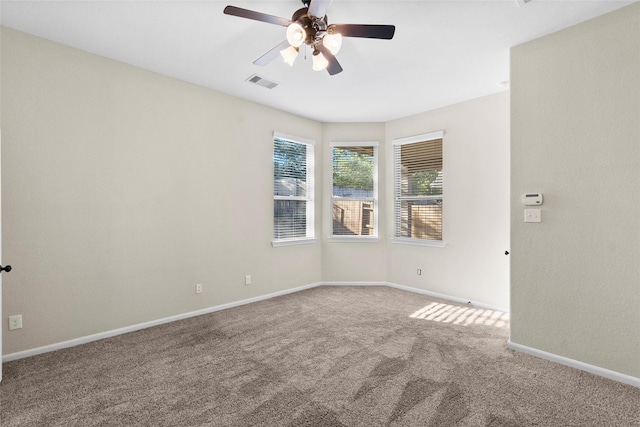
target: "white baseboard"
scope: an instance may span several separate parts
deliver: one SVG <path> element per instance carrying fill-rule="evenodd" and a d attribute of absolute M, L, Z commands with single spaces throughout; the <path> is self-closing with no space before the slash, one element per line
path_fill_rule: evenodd
<path fill-rule="evenodd" d="M 180 320 L 211 313 L 222 310 L 252 303 L 296 292 L 319 286 L 322 283 L 313 283 L 307 285 L 276 292 L 247 299 L 224 304 L 155 320 L 112 330 L 57 343 L 23 351 L 13 353 L 2 356 L 2 361 L 7 362 L 75 346 L 107 338 Z"/>
<path fill-rule="evenodd" d="M 298 287 L 224 304 L 168 317 L 95 334 L 45 346 L 9 354 L 2 357 L 3 363 L 79 345 L 175 321 L 211 313 L 276 297 L 324 285 L 329 286 L 385 286 L 464 304 L 469 304 L 486 309 L 507 312 L 505 309 L 452 296 L 388 282 L 356 281 L 346 282 L 318 282 Z M 532 348 L 509 341 L 506 346 L 511 349 L 592 373 L 607 378 L 640 388 L 640 379 L 616 372 Z"/>
<path fill-rule="evenodd" d="M 479 303 L 475 303 L 464 299 L 436 293 L 388 282 L 362 281 L 318 282 L 268 294 L 215 306 L 163 318 L 107 331 L 70 340 L 9 354 L 2 356 L 2 361 L 7 362 L 67 348 L 95 341 L 145 329 L 171 322 L 211 313 L 222 310 L 268 299 L 316 287 L 321 285 L 332 286 L 386 286 L 432 297 L 457 302 L 463 304 L 471 304 L 478 307 L 493 310 L 502 311 L 506 310 Z"/>
<path fill-rule="evenodd" d="M 328 286 L 386 286 L 463 304 L 470 304 L 481 308 L 506 312 L 506 310 L 488 305 L 446 295 L 388 282 L 366 281 L 343 281 L 339 282 L 318 282 L 277 292 L 229 303 L 172 316 L 86 336 L 66 341 L 9 354 L 2 356 L 2 361 L 7 362 L 37 355 L 75 346 L 155 326 L 188 318 L 202 315 L 271 298 L 312 288 L 323 285 Z"/>
<path fill-rule="evenodd" d="M 320 283 L 323 286 L 387 286 L 388 284 L 387 282 L 373 281 L 325 281 Z"/>
<path fill-rule="evenodd" d="M 571 359 L 551 353 L 550 353 L 509 341 L 507 343 L 507 348 L 557 363 L 591 373 L 603 377 L 640 388 L 640 378 L 638 378 L 623 374 Z"/>
<path fill-rule="evenodd" d="M 347 281 L 341 282 L 335 281 L 337 282 L 322 282 L 321 285 L 332 286 L 386 286 L 419 294 L 467 305 L 471 305 L 477 307 L 489 310 L 508 312 L 507 309 L 486 304 L 479 302 L 473 301 L 444 294 L 437 293 L 417 288 L 396 284 L 391 282 L 359 281 Z"/>
<path fill-rule="evenodd" d="M 433 292 L 417 288 L 387 282 L 386 285 L 391 287 L 416 293 L 432 297 L 451 301 L 462 304 L 467 304 L 484 309 L 488 310 L 499 311 L 507 313 L 510 311 L 508 309 L 487 304 L 480 302 L 470 300 L 443 294 Z"/>

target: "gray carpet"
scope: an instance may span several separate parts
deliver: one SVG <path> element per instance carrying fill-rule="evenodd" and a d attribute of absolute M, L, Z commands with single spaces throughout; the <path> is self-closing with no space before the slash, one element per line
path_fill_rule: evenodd
<path fill-rule="evenodd" d="M 4 364 L 4 379 L 0 388 L 0 423 L 3 427 L 18 426 L 465 426 L 640 426 L 640 389 L 505 349 L 509 323 L 502 313 L 474 309 L 387 287 L 320 287 L 301 292 Z"/>

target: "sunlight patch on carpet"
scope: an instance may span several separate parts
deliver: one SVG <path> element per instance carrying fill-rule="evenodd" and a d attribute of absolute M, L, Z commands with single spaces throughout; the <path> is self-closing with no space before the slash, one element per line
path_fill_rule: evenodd
<path fill-rule="evenodd" d="M 443 323 L 449 323 L 466 326 L 474 324 L 479 325 L 491 326 L 499 328 L 504 328 L 508 327 L 509 321 L 509 314 L 494 310 L 487 310 L 473 307 L 457 306 L 441 303 L 433 302 L 415 312 L 408 317 L 412 318 L 428 320 Z"/>

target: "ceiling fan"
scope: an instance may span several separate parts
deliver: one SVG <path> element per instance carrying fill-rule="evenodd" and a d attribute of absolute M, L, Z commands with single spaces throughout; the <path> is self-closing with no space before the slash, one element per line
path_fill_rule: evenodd
<path fill-rule="evenodd" d="M 256 65 L 264 66 L 280 55 L 289 65 L 293 65 L 302 44 L 308 45 L 313 51 L 313 70 L 320 70 L 326 69 L 331 76 L 344 71 L 335 57 L 341 46 L 343 37 L 353 37 L 383 39 L 391 40 L 395 32 L 395 25 L 347 24 L 328 24 L 326 13 L 332 0 L 302 0 L 304 7 L 297 10 L 290 19 L 283 18 L 233 6 L 226 6 L 224 10 L 225 14 L 269 23 L 286 27 L 286 40 L 281 43 L 254 61 Z"/>

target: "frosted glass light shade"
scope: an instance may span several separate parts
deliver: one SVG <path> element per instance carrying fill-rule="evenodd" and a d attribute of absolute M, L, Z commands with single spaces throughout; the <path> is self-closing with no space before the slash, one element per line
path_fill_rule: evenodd
<path fill-rule="evenodd" d="M 299 50 L 298 48 L 293 46 L 289 46 L 289 47 L 280 51 L 281 56 L 285 59 L 284 60 L 288 65 L 293 66 L 293 64 L 298 55 Z"/>
<path fill-rule="evenodd" d="M 295 47 L 299 47 L 304 41 L 306 37 L 306 34 L 302 26 L 295 22 L 290 24 L 287 28 L 286 36 L 288 41 L 291 46 Z"/>
<path fill-rule="evenodd" d="M 313 54 L 313 60 L 312 69 L 315 71 L 320 71 L 325 69 L 328 65 L 328 61 L 320 51 L 315 51 Z"/>
<path fill-rule="evenodd" d="M 341 47 L 342 43 L 342 35 L 338 33 L 333 34 L 327 34 L 324 36 L 322 41 L 324 46 L 333 54 L 336 55 L 339 51 Z"/>

